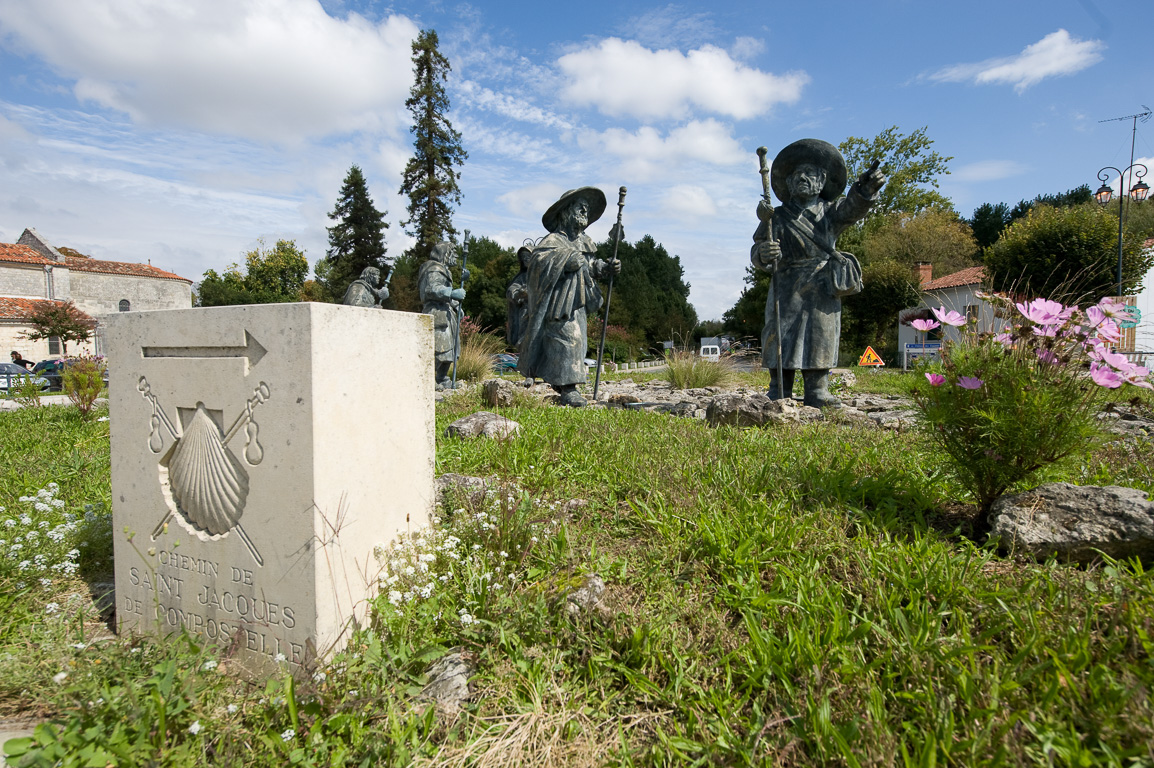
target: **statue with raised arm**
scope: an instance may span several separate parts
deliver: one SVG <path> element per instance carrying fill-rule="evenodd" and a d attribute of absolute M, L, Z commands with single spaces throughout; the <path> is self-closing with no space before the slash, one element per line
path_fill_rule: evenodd
<path fill-rule="evenodd" d="M 451 242 L 440 242 L 434 246 L 428 260 L 421 265 L 418 275 L 418 290 L 423 307 L 421 311 L 434 317 L 435 385 L 438 390 L 453 388 L 453 383 L 449 375 L 457 349 L 462 311 L 459 304 L 466 296 L 463 288 L 454 288 L 450 270 L 457 262 L 455 249 Z"/>
<path fill-rule="evenodd" d="M 343 298 L 342 304 L 351 306 L 372 307 L 380 308 L 383 302 L 389 298 L 389 293 L 387 285 L 381 285 L 377 287 L 380 282 L 380 270 L 375 267 L 366 267 L 362 272 L 359 278 L 349 285 Z"/>
<path fill-rule="evenodd" d="M 518 371 L 527 378 L 542 378 L 560 394 L 562 406 L 581 407 L 587 403 L 576 388 L 588 380 L 584 361 L 588 352 L 587 313 L 598 309 L 602 302 L 602 294 L 595 281 L 609 273 L 620 274 L 621 265 L 619 259 L 603 260 L 596 258 L 596 245 L 584 230 L 603 214 L 607 204 L 604 192 L 591 186 L 567 191 L 543 214 L 542 223 L 549 232 L 534 248 L 528 260 L 527 281 L 527 316 L 522 332 Z"/>
<path fill-rule="evenodd" d="M 841 298 L 862 291 L 860 264 L 852 254 L 835 250 L 839 233 L 866 216 L 886 180 L 876 162 L 844 193 L 848 173 L 844 159 L 836 147 L 818 139 L 803 139 L 786 146 L 773 161 L 771 175 L 772 189 L 783 203 L 774 210 L 764 198 L 757 207 L 760 223 L 754 235 L 751 260 L 755 268 L 772 272 L 777 262 L 776 276 L 770 289 L 762 335 L 762 364 L 771 371 L 770 398 L 790 398 L 795 370 L 802 370 L 805 406 L 839 407 L 842 403 L 828 391 L 828 370 L 837 365 L 841 320 Z M 773 302 L 776 295 L 780 310 L 780 330 L 775 319 Z M 781 380 L 777 375 L 779 340 L 782 366 Z"/>

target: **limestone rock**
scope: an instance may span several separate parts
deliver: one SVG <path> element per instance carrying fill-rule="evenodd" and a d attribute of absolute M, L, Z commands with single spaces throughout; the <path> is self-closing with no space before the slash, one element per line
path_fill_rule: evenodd
<path fill-rule="evenodd" d="M 453 495 L 458 501 L 472 505 L 479 505 L 484 499 L 490 487 L 495 485 L 494 481 L 483 478 L 453 473 L 446 473 L 436 478 L 435 485 L 438 499 L 441 504 L 445 503 L 447 496 Z"/>
<path fill-rule="evenodd" d="M 524 387 L 519 387 L 513 382 L 503 379 L 489 379 L 482 383 L 482 402 L 488 407 L 509 407 L 514 406 L 517 390 Z"/>
<path fill-rule="evenodd" d="M 1075 486 L 1065 483 L 1049 483 L 1025 493 L 1002 497 L 994 502 L 991 512 L 993 520 L 992 535 L 999 537 L 1003 549 L 1023 551 L 1040 558 L 1056 555 L 1062 559 L 1077 562 L 1091 562 L 1104 553 L 1114 558 L 1140 557 L 1146 560 L 1154 559 L 1154 502 L 1147 500 L 1145 493 L 1137 489 L 1115 486 Z"/>
<path fill-rule="evenodd" d="M 742 395 L 738 394 L 722 394 L 711 398 L 706 409 L 706 419 L 711 426 L 727 425 L 740 426 L 761 426 L 772 423 L 809 421 L 822 418 L 820 409 L 797 405 L 791 400 L 774 400 L 763 394 Z"/>
<path fill-rule="evenodd" d="M 612 612 L 602 599 L 606 590 L 606 586 L 602 578 L 594 574 L 587 577 L 580 587 L 565 594 L 558 602 L 561 609 L 567 615 L 573 618 L 608 618 Z"/>
<path fill-rule="evenodd" d="M 480 411 L 457 420 L 448 426 L 446 430 L 447 435 L 465 438 L 485 437 L 503 439 L 516 435 L 520 429 L 520 425 L 516 422 L 501 415 L 486 411 Z"/>
<path fill-rule="evenodd" d="M 641 402 L 641 399 L 635 394 L 631 392 L 625 393 L 624 392 L 615 394 L 609 396 L 607 401 L 611 406 L 615 405 L 619 406 Z"/>
<path fill-rule="evenodd" d="M 472 655 L 460 650 L 455 650 L 435 661 L 426 669 L 425 674 L 428 682 L 416 698 L 433 700 L 438 706 L 451 711 L 458 709 L 461 702 L 467 699 L 469 695 L 468 679 L 474 673 L 474 662 Z"/>

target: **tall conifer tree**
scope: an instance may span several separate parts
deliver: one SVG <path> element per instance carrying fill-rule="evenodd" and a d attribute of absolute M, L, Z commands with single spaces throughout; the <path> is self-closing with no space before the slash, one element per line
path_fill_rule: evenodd
<path fill-rule="evenodd" d="M 451 222 L 452 206 L 460 203 L 459 168 L 468 156 L 461 143 L 461 136 L 452 126 L 447 117 L 450 105 L 443 84 L 451 67 L 448 60 L 438 50 L 438 38 L 435 30 L 422 30 L 412 45 L 414 80 L 406 105 L 413 117 L 414 154 L 405 167 L 400 192 L 408 196 L 408 219 L 403 223 L 407 232 L 418 240 L 410 253 L 417 264 L 425 261 L 434 243 L 452 238 L 458 233 Z"/>
<path fill-rule="evenodd" d="M 328 217 L 337 223 L 328 229 L 330 246 L 327 250 L 327 269 L 318 269 L 318 281 L 322 283 L 331 301 L 339 301 L 348 285 L 359 276 L 366 267 L 372 266 L 381 269 L 382 276 L 387 273 L 388 264 L 384 234 L 389 225 L 384 219 L 385 213 L 376 209 L 368 192 L 366 182 L 360 167 L 353 165 L 346 176 L 335 207 Z"/>

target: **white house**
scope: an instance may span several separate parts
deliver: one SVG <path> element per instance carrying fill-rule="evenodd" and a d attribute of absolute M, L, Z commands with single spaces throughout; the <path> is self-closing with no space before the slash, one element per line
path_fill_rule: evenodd
<path fill-rule="evenodd" d="M 86 344 L 69 346 L 68 353 L 102 353 L 100 319 L 113 313 L 134 310 L 191 308 L 191 280 L 149 265 L 92 259 L 65 248 L 63 253 L 51 245 L 33 229 L 26 229 L 16 244 L 0 243 L 0 349 L 6 362 L 9 351 L 19 351 L 23 357 L 35 361 L 62 353 L 57 339 L 30 342 L 24 335 L 30 328 L 27 321 L 32 311 L 47 302 L 71 301 L 82 311 L 97 321 L 97 329 L 93 339 Z"/>
<path fill-rule="evenodd" d="M 899 354 L 906 350 L 908 345 L 923 342 L 957 341 L 960 337 L 959 329 L 946 325 L 924 334 L 908 324 L 915 319 L 934 319 L 930 309 L 942 307 L 957 312 L 970 320 L 968 328 L 986 332 L 1001 326 L 1001 322 L 995 315 L 995 309 L 975 294 L 985 286 L 985 269 L 980 266 L 971 267 L 936 279 L 932 279 L 932 265 L 923 262 L 919 267 L 921 280 L 922 301 L 918 307 L 909 308 L 898 314 L 898 344 Z"/>

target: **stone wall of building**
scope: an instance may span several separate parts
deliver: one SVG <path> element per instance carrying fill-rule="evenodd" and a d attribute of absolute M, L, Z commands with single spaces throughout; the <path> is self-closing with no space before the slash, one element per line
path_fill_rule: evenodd
<path fill-rule="evenodd" d="M 129 311 L 172 309 L 186 309 L 191 307 L 191 285 L 183 281 L 70 270 L 71 298 L 78 308 L 96 318 L 119 312 L 120 301 L 126 300 L 130 301 Z"/>
<path fill-rule="evenodd" d="M 0 296 L 7 296 L 27 298 L 46 298 L 47 292 L 47 279 L 43 264 L 33 264 L 4 263 L 0 269 Z"/>
<path fill-rule="evenodd" d="M 24 358 L 36 362 L 61 355 L 57 353 L 50 353 L 49 340 L 30 341 L 23 334 L 30 329 L 28 325 L 6 324 L 0 325 L 0 359 L 6 362 L 10 360 L 10 352 L 19 351 Z M 68 342 L 67 349 L 69 356 L 76 355 L 90 355 L 96 353 L 95 337 L 88 342 L 81 344 L 74 342 Z"/>

